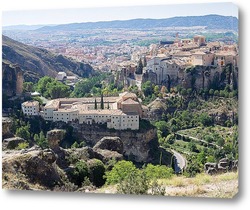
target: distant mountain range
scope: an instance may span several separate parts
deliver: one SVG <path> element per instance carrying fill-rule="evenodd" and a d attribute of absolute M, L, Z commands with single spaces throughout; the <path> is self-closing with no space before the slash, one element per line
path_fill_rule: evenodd
<path fill-rule="evenodd" d="M 45 26 L 36 30 L 45 32 L 54 31 L 59 31 L 63 30 L 64 31 L 68 30 L 70 31 L 74 30 L 93 29 L 118 28 L 135 29 L 146 29 L 160 27 L 185 27 L 204 26 L 208 29 L 224 29 L 238 31 L 238 18 L 230 16 L 212 15 L 207 15 L 203 16 L 196 16 L 176 17 L 164 19 L 143 19 L 121 20 L 107 21 L 93 22 L 79 23 L 65 24 L 54 26 Z"/>
<path fill-rule="evenodd" d="M 47 26 L 57 26 L 53 24 L 54 25 L 50 24 L 52 25 L 19 25 L 7 26 L 3 26 L 3 30 L 17 30 L 21 31 L 30 30 L 34 30 Z"/>
<path fill-rule="evenodd" d="M 61 55 L 54 54 L 47 50 L 27 45 L 16 41 L 8 37 L 3 35 L 2 38 L 2 58 L 4 63 L 14 64 L 19 66 L 24 73 L 24 77 L 25 81 L 36 81 L 43 76 L 47 75 L 54 77 L 56 76 L 57 72 L 62 71 L 72 75 L 76 74 L 82 77 L 87 77 L 93 74 L 94 72 L 93 68 L 88 64 L 77 62 L 75 60 L 65 57 Z"/>

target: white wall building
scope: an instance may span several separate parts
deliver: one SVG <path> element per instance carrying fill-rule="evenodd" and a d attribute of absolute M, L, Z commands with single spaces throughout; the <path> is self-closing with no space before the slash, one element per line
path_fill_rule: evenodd
<path fill-rule="evenodd" d="M 103 97 L 104 105 L 104 109 L 100 109 L 100 97 L 94 98 L 65 98 L 52 100 L 47 103 L 43 110 L 42 115 L 45 120 L 54 121 L 72 122 L 77 122 L 80 124 L 103 124 L 107 123 L 107 128 L 119 130 L 127 130 L 125 129 L 138 130 L 139 128 L 139 119 L 142 114 L 141 104 L 136 95 L 132 93 L 125 92 L 125 93 L 119 95 L 119 97 Z M 98 109 L 93 108 L 96 100 L 98 103 Z M 127 101 L 126 106 L 122 106 L 122 103 Z"/>
<path fill-rule="evenodd" d="M 25 101 L 27 102 L 22 103 L 21 108 L 22 106 L 22 112 L 26 115 L 32 116 L 36 116 L 39 115 L 39 102 L 37 101 Z"/>

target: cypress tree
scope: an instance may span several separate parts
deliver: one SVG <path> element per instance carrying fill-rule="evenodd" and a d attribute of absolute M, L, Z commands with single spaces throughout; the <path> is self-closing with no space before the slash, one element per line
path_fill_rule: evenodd
<path fill-rule="evenodd" d="M 94 109 L 97 110 L 97 102 L 95 97 L 95 100 Z"/>
<path fill-rule="evenodd" d="M 100 104 L 102 110 L 103 108 L 104 110 L 104 103 L 103 98 L 103 94 L 101 94 L 101 106 Z"/>

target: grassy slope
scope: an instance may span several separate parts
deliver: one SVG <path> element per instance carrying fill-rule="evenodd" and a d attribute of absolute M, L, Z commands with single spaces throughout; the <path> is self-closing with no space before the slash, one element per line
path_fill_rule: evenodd
<path fill-rule="evenodd" d="M 170 179 L 162 179 L 157 181 L 162 184 L 161 185 L 165 186 L 166 192 L 165 196 L 177 196 L 194 197 L 227 198 L 231 198 L 235 196 L 238 192 L 238 173 L 232 172 L 223 174 L 211 176 L 206 174 L 199 174 L 193 178 L 187 178 L 183 176 L 175 176 Z M 93 192 L 98 193 L 112 193 L 112 194 L 116 193 L 116 186 L 105 186 Z"/>

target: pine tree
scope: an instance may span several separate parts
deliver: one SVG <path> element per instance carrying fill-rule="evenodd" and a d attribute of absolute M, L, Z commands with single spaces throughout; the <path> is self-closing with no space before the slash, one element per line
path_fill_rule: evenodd
<path fill-rule="evenodd" d="M 94 109 L 97 110 L 97 102 L 95 97 L 95 100 Z"/>

